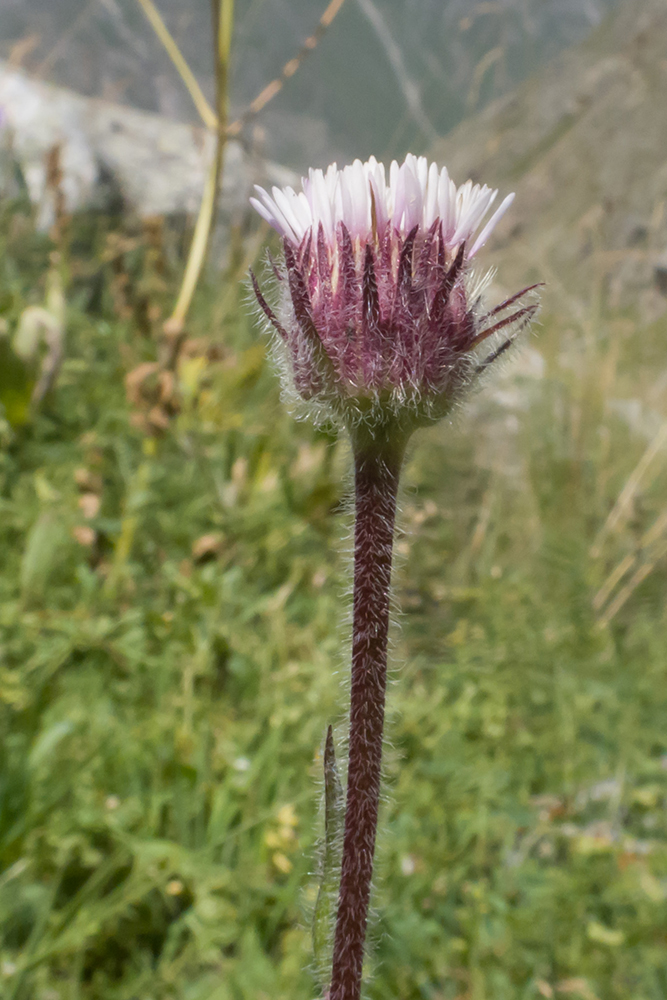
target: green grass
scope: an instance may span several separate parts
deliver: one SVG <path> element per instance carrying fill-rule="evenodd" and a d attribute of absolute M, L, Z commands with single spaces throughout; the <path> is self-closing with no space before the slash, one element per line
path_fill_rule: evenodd
<path fill-rule="evenodd" d="M 123 382 L 128 371 L 158 355 L 146 304 L 167 302 L 169 282 L 139 237 L 116 258 L 127 272 L 125 307 L 119 307 L 118 267 L 102 263 L 99 225 L 72 240 L 67 355 L 56 390 L 28 425 L 0 434 L 0 997 L 12 1000 L 313 1000 L 308 917 L 316 894 L 316 842 L 321 833 L 321 750 L 326 724 L 335 722 L 339 747 L 344 744 L 350 551 L 347 446 L 295 422 L 282 410 L 277 384 L 232 276 L 212 280 L 197 302 L 192 331 L 221 345 L 213 357 L 181 368 L 181 411 L 152 445 L 134 425 Z M 639 331 L 630 317 L 604 316 L 580 331 L 547 317 L 534 344 L 546 359 L 544 377 L 524 380 L 511 413 L 489 386 L 453 427 L 444 425 L 416 438 L 405 472 L 398 564 L 385 800 L 380 841 L 368 997 L 374 1000 L 504 1000 L 568 996 L 602 1000 L 663 1000 L 667 994 L 667 581 L 660 561 L 604 629 L 592 609 L 595 591 L 663 509 L 667 476 L 658 455 L 619 528 L 592 557 L 591 544 L 647 444 L 619 414 L 615 398 L 643 399 L 667 355 L 663 324 Z M 26 303 L 40 300 L 50 244 L 32 233 L 24 208 L 16 206 L 3 217 L 0 302 L 10 331 Z M 90 482 L 100 508 L 88 519 L 79 504 Z M 192 548 L 204 535 L 215 535 L 202 558 Z M 94 542 L 82 545 L 81 527 L 93 528 Z"/>

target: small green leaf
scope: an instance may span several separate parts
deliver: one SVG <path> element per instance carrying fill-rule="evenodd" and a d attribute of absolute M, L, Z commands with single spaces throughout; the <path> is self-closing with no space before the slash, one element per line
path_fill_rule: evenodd
<path fill-rule="evenodd" d="M 20 574 L 21 588 L 24 598 L 40 597 L 43 593 L 50 575 L 56 563 L 66 540 L 64 528 L 53 511 L 44 511 L 32 526 L 28 534 L 22 559 Z"/>
<path fill-rule="evenodd" d="M 34 378 L 28 367 L 24 363 L 12 350 L 8 338 L 0 336 L 0 403 L 4 409 L 6 418 L 12 428 L 24 425 L 28 421 L 31 399 L 34 383 Z"/>
<path fill-rule="evenodd" d="M 320 875 L 320 882 L 313 920 L 313 941 L 315 974 L 324 994 L 328 989 L 332 958 L 333 931 L 336 912 L 341 860 L 345 809 L 344 798 L 336 761 L 332 727 L 329 725 L 326 738 L 324 760 L 325 800 L 325 840 Z"/>
<path fill-rule="evenodd" d="M 587 925 L 587 935 L 591 941 L 613 947 L 617 947 L 623 944 L 625 940 L 625 936 L 623 932 L 619 930 L 615 930 L 606 926 L 595 920 L 590 920 Z"/>
<path fill-rule="evenodd" d="M 61 742 L 61 741 L 72 733 L 74 729 L 74 724 L 69 720 L 62 720 L 47 728 L 36 740 L 31 750 L 29 757 L 29 766 L 34 769 L 41 765 L 46 759 L 51 758 L 56 748 Z"/>

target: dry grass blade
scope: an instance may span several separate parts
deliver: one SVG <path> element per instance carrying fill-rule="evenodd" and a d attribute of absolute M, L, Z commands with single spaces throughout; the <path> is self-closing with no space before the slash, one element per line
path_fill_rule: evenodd
<path fill-rule="evenodd" d="M 482 84 L 487 71 L 504 57 L 505 51 L 502 46 L 496 46 L 485 54 L 475 68 L 471 85 L 466 100 L 466 106 L 469 112 L 474 110 L 478 105 Z"/>
<path fill-rule="evenodd" d="M 237 136 L 251 118 L 260 112 L 277 94 L 282 88 L 287 80 L 295 74 L 304 60 L 317 46 L 344 4 L 345 0 L 331 0 L 321 17 L 315 32 L 306 39 L 297 54 L 285 64 L 279 76 L 270 82 L 251 103 L 243 114 L 227 127 L 227 136 Z"/>
<path fill-rule="evenodd" d="M 495 496 L 495 490 L 493 487 L 487 490 L 483 498 L 474 532 L 471 540 L 469 553 L 471 557 L 476 556 L 479 552 L 486 536 L 492 513 Z"/>
<path fill-rule="evenodd" d="M 667 511 L 664 511 L 642 538 L 640 543 L 638 552 L 628 554 L 614 569 L 595 596 L 593 603 L 594 610 L 599 611 L 622 578 L 630 571 L 639 559 L 639 552 L 650 548 L 664 533 L 667 528 Z"/>
<path fill-rule="evenodd" d="M 218 128 L 218 118 L 206 99 L 193 73 L 152 0 L 138 0 L 149 22 L 165 49 L 185 85 L 202 120 L 207 127 L 213 130 Z"/>
<path fill-rule="evenodd" d="M 256 260 L 265 242 L 269 228 L 267 223 L 263 222 L 260 227 L 251 239 L 245 242 L 246 250 L 240 263 L 234 270 L 231 281 L 221 298 L 220 303 L 214 313 L 216 327 L 222 326 L 237 298 L 239 285 L 248 275 L 250 269 Z"/>
<path fill-rule="evenodd" d="M 69 42 L 93 12 L 95 5 L 95 0 L 89 0 L 85 7 L 81 9 L 74 19 L 59 36 L 37 68 L 33 76 L 38 79 L 44 78 L 65 54 Z"/>
<path fill-rule="evenodd" d="M 438 132 L 426 114 L 421 97 L 421 86 L 411 75 L 406 64 L 401 46 L 396 40 L 389 27 L 385 12 L 372 0 L 357 0 L 357 5 L 370 25 L 383 50 L 388 63 L 403 97 L 408 114 L 430 141 L 435 141 L 438 137 Z"/>
<path fill-rule="evenodd" d="M 619 582 L 633 567 L 637 561 L 637 554 L 628 554 L 613 570 L 595 596 L 593 602 L 593 607 L 595 611 L 599 611 L 607 600 Z"/>
<path fill-rule="evenodd" d="M 663 540 L 654 550 L 648 560 L 640 565 L 629 581 L 610 604 L 598 623 L 600 628 L 607 626 L 613 618 L 628 600 L 634 591 L 652 571 L 663 556 L 667 554 L 667 540 Z"/>
<path fill-rule="evenodd" d="M 41 43 L 41 36 L 36 33 L 31 33 L 15 42 L 11 47 L 7 63 L 9 69 L 17 69 L 21 68 L 27 58 Z"/>
<path fill-rule="evenodd" d="M 606 625 L 627 600 L 634 589 L 643 581 L 666 551 L 663 543 L 656 546 L 667 529 L 667 509 L 658 518 L 642 538 L 637 552 L 628 554 L 615 568 L 595 596 L 593 606 L 596 611 L 600 610 L 608 599 L 619 582 L 638 562 L 643 551 L 647 556 L 630 581 L 616 597 L 600 620 L 601 625 Z"/>
<path fill-rule="evenodd" d="M 667 440 L 667 421 L 661 426 L 628 479 L 615 504 L 598 534 L 590 551 L 591 558 L 598 558 L 601 553 L 602 542 L 609 532 L 613 530 L 625 514 L 640 485 L 650 465 Z"/>

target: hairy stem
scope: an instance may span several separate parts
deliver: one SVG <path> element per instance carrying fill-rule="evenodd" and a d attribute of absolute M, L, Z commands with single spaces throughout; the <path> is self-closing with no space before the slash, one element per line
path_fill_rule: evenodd
<path fill-rule="evenodd" d="M 330 992 L 330 1000 L 359 1000 L 378 815 L 387 666 L 387 642 L 389 618 L 389 597 L 397 490 L 403 449 L 377 445 L 355 450 L 355 542 L 353 636 L 348 777 L 343 853 Z"/>

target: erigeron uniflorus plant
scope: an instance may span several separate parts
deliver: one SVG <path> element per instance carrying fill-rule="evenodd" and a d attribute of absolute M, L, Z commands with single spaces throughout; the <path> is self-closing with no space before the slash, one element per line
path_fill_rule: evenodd
<path fill-rule="evenodd" d="M 527 287 L 488 311 L 483 304 L 484 279 L 474 274 L 472 262 L 514 199 L 511 193 L 484 223 L 498 192 L 470 181 L 457 188 L 445 169 L 409 154 L 400 166 L 394 161 L 388 173 L 374 158 L 339 169 L 311 170 L 298 193 L 289 188 L 258 191 L 252 206 L 282 236 L 283 260 L 273 264 L 278 301 L 270 306 L 252 275 L 256 297 L 273 331 L 285 393 L 318 423 L 334 423 L 348 431 L 354 456 L 355 478 L 354 586 L 349 750 L 343 848 L 328 1000 L 359 1000 L 378 815 L 387 666 L 390 579 L 398 481 L 407 443 L 414 430 L 443 418 L 459 403 L 534 316 L 538 303 L 528 300 L 535 286 Z"/>

